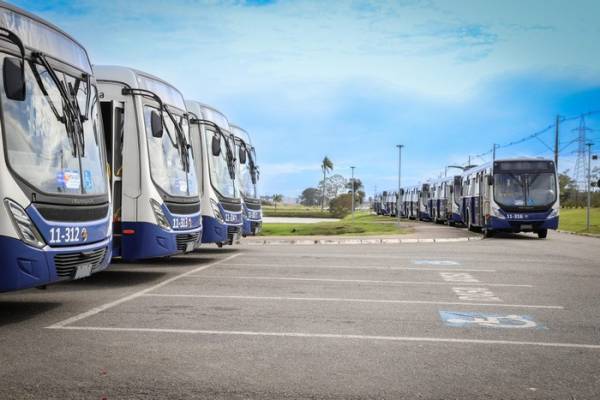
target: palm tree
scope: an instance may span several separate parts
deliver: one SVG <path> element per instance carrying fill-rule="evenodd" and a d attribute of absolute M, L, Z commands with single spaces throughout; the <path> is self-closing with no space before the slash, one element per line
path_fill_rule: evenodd
<path fill-rule="evenodd" d="M 329 172 L 333 170 L 334 166 L 333 167 L 333 163 L 326 155 L 322 161 L 321 168 L 323 172 L 323 177 L 322 198 L 322 211 L 324 208 L 325 203 L 326 181 L 326 176 L 327 172 Z"/>
<path fill-rule="evenodd" d="M 274 204 L 276 211 L 277 203 L 278 203 L 282 202 L 283 198 L 283 195 L 281 194 L 275 194 L 272 196 L 272 200 Z"/>

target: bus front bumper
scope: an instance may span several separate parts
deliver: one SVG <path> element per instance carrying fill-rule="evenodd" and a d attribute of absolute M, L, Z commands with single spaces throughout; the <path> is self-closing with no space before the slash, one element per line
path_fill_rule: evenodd
<path fill-rule="evenodd" d="M 42 286 L 53 283 L 85 277 L 91 274 L 104 270 L 110 263 L 112 248 L 111 239 L 107 238 L 102 241 L 91 244 L 68 247 L 53 247 L 47 246 L 41 249 L 30 246 L 18 239 L 0 235 L 0 292 L 4 292 Z"/>
<path fill-rule="evenodd" d="M 168 231 L 155 224 L 144 222 L 122 222 L 121 225 L 123 233 L 121 237 L 120 252 L 115 251 L 115 254 L 120 254 L 123 259 L 128 260 L 133 260 L 162 257 L 193 251 L 202 236 L 202 226 L 186 230 L 172 230 Z"/>
<path fill-rule="evenodd" d="M 546 229 L 556 230 L 558 228 L 559 220 L 559 216 L 543 219 L 522 219 L 516 220 L 499 218 L 494 216 L 490 216 L 487 221 L 487 227 L 492 230 L 498 231 L 515 232 L 535 232 Z"/>

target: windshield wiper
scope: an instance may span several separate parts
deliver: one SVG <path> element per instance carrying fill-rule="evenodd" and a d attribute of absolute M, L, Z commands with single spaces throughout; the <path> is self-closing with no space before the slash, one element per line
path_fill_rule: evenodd
<path fill-rule="evenodd" d="M 56 72 L 49 63 L 44 54 L 40 52 L 35 52 L 31 54 L 33 58 L 39 60 L 40 64 L 45 68 L 58 90 L 63 101 L 63 112 L 62 121 L 65 125 L 68 133 L 74 146 L 73 151 L 73 156 L 76 156 L 78 151 L 81 156 L 84 156 L 84 148 L 82 143 L 83 139 L 83 127 L 78 105 L 76 105 L 76 100 L 69 96 L 69 93 L 63 83 L 57 75 Z M 47 92 L 44 87 L 36 67 L 32 64 L 32 70 L 36 71 L 36 78 L 45 96 L 50 99 Z M 55 116 L 57 112 L 54 108 Z"/>
<path fill-rule="evenodd" d="M 184 135 L 174 117 L 162 100 L 159 95 L 149 90 L 133 88 L 122 88 L 122 95 L 137 95 L 154 100 L 159 104 L 159 108 L 162 126 L 164 127 L 171 145 L 179 150 L 182 166 L 185 172 L 189 172 L 190 166 L 188 149 L 190 148 Z M 164 120 L 163 111 L 166 112 L 175 127 L 177 136 L 174 140 Z"/>
<path fill-rule="evenodd" d="M 177 135 L 177 141 L 179 145 L 179 148 L 182 162 L 185 172 L 189 172 L 190 168 L 189 150 L 190 146 L 180 125 L 175 119 L 173 115 L 165 104 L 164 108 L 175 128 Z"/>
<path fill-rule="evenodd" d="M 189 120 L 190 124 L 203 125 L 213 127 L 225 142 L 226 150 L 226 157 L 229 175 L 232 180 L 236 179 L 235 178 L 235 159 L 233 150 L 231 148 L 229 140 L 232 140 L 226 136 L 218 125 L 212 121 L 204 119 L 197 118 L 193 118 Z"/>

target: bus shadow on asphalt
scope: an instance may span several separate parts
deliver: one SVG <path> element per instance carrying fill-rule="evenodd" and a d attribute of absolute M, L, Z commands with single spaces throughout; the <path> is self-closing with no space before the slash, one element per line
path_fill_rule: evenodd
<path fill-rule="evenodd" d="M 514 239 L 523 240 L 534 240 L 536 241 L 541 240 L 536 236 L 534 236 L 521 233 L 500 232 L 496 232 L 492 238 L 489 239 L 503 239 L 516 240 Z"/>
<path fill-rule="evenodd" d="M 54 285 L 52 286 L 65 290 L 86 290 L 91 287 L 124 287 L 142 285 L 158 281 L 166 275 L 166 272 L 154 271 L 147 271 L 108 269 L 83 279 L 75 280 Z"/>
<path fill-rule="evenodd" d="M 41 315 L 61 306 L 63 304 L 59 302 L 19 301 L 0 301 L 0 327 L 3 326 L 21 322 L 31 319 L 39 315 Z"/>

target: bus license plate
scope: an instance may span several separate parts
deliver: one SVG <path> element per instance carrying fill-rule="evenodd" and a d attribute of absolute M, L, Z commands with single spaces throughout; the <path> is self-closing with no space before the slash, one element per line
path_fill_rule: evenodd
<path fill-rule="evenodd" d="M 75 274 L 74 279 L 81 279 L 90 276 L 92 271 L 92 265 L 90 264 L 79 265 L 78 267 Z"/>
<path fill-rule="evenodd" d="M 190 242 L 186 243 L 186 248 L 185 252 L 192 252 L 194 250 L 195 244 L 194 242 Z"/>
<path fill-rule="evenodd" d="M 521 225 L 521 229 L 524 230 L 530 230 L 534 227 L 531 225 Z"/>

